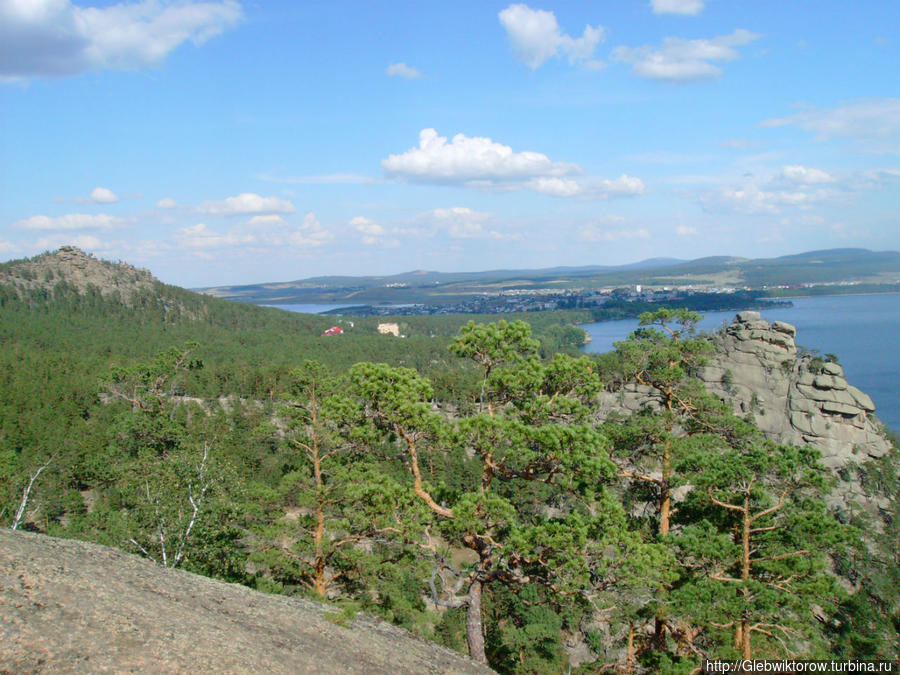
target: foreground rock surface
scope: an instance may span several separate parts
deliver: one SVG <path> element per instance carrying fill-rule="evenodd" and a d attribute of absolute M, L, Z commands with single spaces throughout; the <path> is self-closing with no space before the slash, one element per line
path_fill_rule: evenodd
<path fill-rule="evenodd" d="M 451 651 L 417 638 L 401 629 L 361 614 L 343 626 L 336 623 L 337 611 L 323 604 L 261 593 L 236 585 L 226 584 L 181 571 L 164 569 L 152 562 L 107 547 L 3 529 L 0 538 L 0 673 L 355 673 L 378 674 L 411 673 L 487 673 L 494 672 Z"/>

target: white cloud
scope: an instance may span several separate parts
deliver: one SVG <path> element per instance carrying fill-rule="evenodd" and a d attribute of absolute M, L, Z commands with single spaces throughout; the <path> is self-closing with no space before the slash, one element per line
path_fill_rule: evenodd
<path fill-rule="evenodd" d="M 269 248 L 307 248 L 320 246 L 328 242 L 333 236 L 323 228 L 314 214 L 309 212 L 304 218 L 301 224 L 295 228 L 281 216 L 274 214 L 258 215 L 251 218 L 245 223 L 237 225 L 226 232 L 220 232 L 212 229 L 203 223 L 181 228 L 174 235 L 179 246 L 195 249 L 206 249 L 228 247 L 252 247 L 263 254 Z"/>
<path fill-rule="evenodd" d="M 14 222 L 13 227 L 24 230 L 33 231 L 51 230 L 64 231 L 98 229 L 111 229 L 123 223 L 123 219 L 106 214 L 84 214 L 76 213 L 53 217 L 44 215 L 37 215 Z"/>
<path fill-rule="evenodd" d="M 595 225 L 589 225 L 582 228 L 580 232 L 580 237 L 583 241 L 592 242 L 613 242 L 634 239 L 647 239 L 651 236 L 646 229 L 642 228 L 632 230 L 628 229 L 623 229 L 615 230 Z"/>
<path fill-rule="evenodd" d="M 621 46 L 613 49 L 613 58 L 618 61 L 631 64 L 633 73 L 641 77 L 669 82 L 682 82 L 709 78 L 719 76 L 722 72 L 721 68 L 711 62 L 735 60 L 740 54 L 734 47 L 747 45 L 761 36 L 744 29 L 737 29 L 732 34 L 708 39 L 699 39 L 689 40 L 673 37 L 665 38 L 661 47 L 646 45 L 634 48 Z"/>
<path fill-rule="evenodd" d="M 526 189 L 552 196 L 591 199 L 607 199 L 612 197 L 643 194 L 647 190 L 641 179 L 624 174 L 615 180 L 575 176 L 582 172 L 577 164 L 552 161 L 547 155 L 531 151 L 516 152 L 510 147 L 484 137 L 469 137 L 458 133 L 450 142 L 432 129 L 425 129 L 420 132 L 419 146 L 398 155 L 391 155 L 381 163 L 383 167 L 391 176 L 414 181 L 444 184 L 457 184 L 472 188 L 496 191 L 512 191 Z"/>
<path fill-rule="evenodd" d="M 835 182 L 835 178 L 823 170 L 805 167 L 800 165 L 791 165 L 782 167 L 780 176 L 776 178 L 776 183 L 782 182 L 793 185 L 802 186 L 806 186 L 823 184 Z"/>
<path fill-rule="evenodd" d="M 385 237 L 388 233 L 384 227 L 376 222 L 364 216 L 358 216 L 351 219 L 349 225 L 363 235 L 361 239 L 362 243 L 368 246 L 387 246 L 392 247 L 399 246 L 399 240 Z"/>
<path fill-rule="evenodd" d="M 173 209 L 178 207 L 177 201 L 171 198 L 167 197 L 159 200 L 156 204 L 156 208 L 169 209 Z"/>
<path fill-rule="evenodd" d="M 332 239 L 333 235 L 322 226 L 314 213 L 308 213 L 299 227 L 289 234 L 288 241 L 292 246 L 305 248 L 322 246 Z"/>
<path fill-rule="evenodd" d="M 651 0 L 651 4 L 654 13 L 659 14 L 670 13 L 684 15 L 697 15 L 704 9 L 705 0 Z"/>
<path fill-rule="evenodd" d="M 162 62 L 170 52 L 186 41 L 199 45 L 237 23 L 242 17 L 242 6 L 235 0 L 163 2 L 155 0 L 113 4 L 106 7 L 81 7 L 68 0 L 3 0 L 0 4 L 0 78 L 24 78 L 38 76 L 69 76 L 101 68 L 133 69 Z"/>
<path fill-rule="evenodd" d="M 255 239 L 252 235 L 246 234 L 241 235 L 229 233 L 223 234 L 212 230 L 202 223 L 181 228 L 174 235 L 180 246 L 195 249 L 204 249 L 253 243 Z"/>
<path fill-rule="evenodd" d="M 552 11 L 530 9 L 526 4 L 512 4 L 498 14 L 499 20 L 506 30 L 513 48 L 520 61 L 532 69 L 536 69 L 548 59 L 562 53 L 568 55 L 570 65 L 581 62 L 592 68 L 602 67 L 601 63 L 592 58 L 597 45 L 604 40 L 605 29 L 601 26 L 586 26 L 582 37 L 574 38 L 562 32 Z"/>
<path fill-rule="evenodd" d="M 623 174 L 618 178 L 613 180 L 607 179 L 585 178 L 570 178 L 544 177 L 532 179 L 524 186 L 543 194 L 560 197 L 575 197 L 587 199 L 607 199 L 615 197 L 639 195 L 646 192 L 646 186 L 640 178 L 630 176 Z"/>
<path fill-rule="evenodd" d="M 726 187 L 711 195 L 704 197 L 701 201 L 705 207 L 713 209 L 720 208 L 750 214 L 765 214 L 776 215 L 781 213 L 785 207 L 807 208 L 818 202 L 834 197 L 833 191 L 824 190 L 806 191 L 800 189 L 792 190 L 774 190 L 762 189 L 753 183 L 738 187 Z"/>
<path fill-rule="evenodd" d="M 429 128 L 421 131 L 419 135 L 419 146 L 398 155 L 391 155 L 381 163 L 389 174 L 415 180 L 434 182 L 462 182 L 484 180 L 520 179 L 541 176 L 559 176 L 580 172 L 576 165 L 552 161 L 544 154 L 530 151 L 514 152 L 511 147 L 493 141 L 485 137 L 469 137 L 459 133 L 448 143 L 446 137 L 439 136 L 435 129 Z"/>
<path fill-rule="evenodd" d="M 236 196 L 227 198 L 221 201 L 206 201 L 196 209 L 202 213 L 227 216 L 232 215 L 274 213 L 292 213 L 296 209 L 290 201 L 273 196 L 265 197 L 252 193 L 243 193 Z"/>
<path fill-rule="evenodd" d="M 529 180 L 526 185 L 531 189 L 541 193 L 559 197 L 572 197 L 581 193 L 582 187 L 578 181 L 572 178 L 548 177 L 540 177 Z"/>
<path fill-rule="evenodd" d="M 119 201 L 119 197 L 109 189 L 101 187 L 96 187 L 91 193 L 90 200 L 96 203 L 115 203 Z"/>
<path fill-rule="evenodd" d="M 900 98 L 883 98 L 881 99 L 865 99 L 830 109 L 812 108 L 791 116 L 766 120 L 760 124 L 765 127 L 776 127 L 794 125 L 802 129 L 816 133 L 818 140 L 827 140 L 835 138 L 849 138 L 858 140 L 865 149 L 875 152 L 900 153 Z"/>
<path fill-rule="evenodd" d="M 384 235 L 385 231 L 383 227 L 371 219 L 361 216 L 356 216 L 350 222 L 350 226 L 354 228 L 361 233 L 370 237 L 375 237 Z"/>
<path fill-rule="evenodd" d="M 280 226 L 287 225 L 287 221 L 282 216 L 275 214 L 268 214 L 266 215 L 257 215 L 252 217 L 247 223 L 250 227 L 261 227 L 263 228 L 275 225 Z"/>
<path fill-rule="evenodd" d="M 449 237 L 455 239 L 519 239 L 520 235 L 516 233 L 504 233 L 494 229 L 490 229 L 484 224 L 492 218 L 491 214 L 474 210 L 467 207 L 453 207 L 449 208 L 438 208 L 420 216 L 431 222 L 439 229 L 446 232 Z"/>
<path fill-rule="evenodd" d="M 417 69 L 408 65 L 403 62 L 389 64 L 386 70 L 386 75 L 400 77 L 406 79 L 415 79 L 421 77 L 422 73 Z"/>
<path fill-rule="evenodd" d="M 676 234 L 680 236 L 689 236 L 698 234 L 698 231 L 696 227 L 692 226 L 679 225 L 676 229 Z"/>

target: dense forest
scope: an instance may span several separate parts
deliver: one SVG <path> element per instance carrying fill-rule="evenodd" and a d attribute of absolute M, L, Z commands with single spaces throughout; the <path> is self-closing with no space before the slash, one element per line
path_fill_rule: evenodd
<path fill-rule="evenodd" d="M 693 331 L 699 316 L 684 308 L 643 313 L 642 327 L 612 353 L 589 357 L 577 353 L 584 334 L 572 324 L 575 313 L 539 313 L 494 323 L 459 316 L 403 317 L 400 338 L 377 334 L 377 320 L 307 316 L 209 298 L 160 284 L 128 298 L 74 289 L 61 280 L 49 289 L 0 288 L 0 524 L 107 544 L 177 567 L 273 593 L 311 597 L 335 603 L 334 621 L 344 622 L 357 611 L 373 613 L 508 673 L 619 672 L 691 673 L 705 658 L 896 658 L 900 644 L 897 453 L 867 467 L 870 489 L 890 496 L 891 511 L 878 521 L 827 507 L 835 479 L 812 448 L 785 446 L 763 438 L 753 421 L 707 393 L 695 375 L 712 346 Z M 592 403 L 600 389 L 642 386 L 648 403 L 635 414 L 598 418 Z M 345 331 L 340 337 L 321 334 L 338 320 Z"/>

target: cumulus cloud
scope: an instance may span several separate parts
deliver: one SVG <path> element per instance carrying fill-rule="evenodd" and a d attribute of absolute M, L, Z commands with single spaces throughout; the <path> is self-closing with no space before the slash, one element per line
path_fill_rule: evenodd
<path fill-rule="evenodd" d="M 159 200 L 156 204 L 156 208 L 169 209 L 173 209 L 178 207 L 177 201 L 171 198 L 167 197 Z"/>
<path fill-rule="evenodd" d="M 77 213 L 58 216 L 35 215 L 12 223 L 14 228 L 30 231 L 66 231 L 98 229 L 107 230 L 115 228 L 123 223 L 123 219 L 106 214 L 87 214 Z"/>
<path fill-rule="evenodd" d="M 654 13 L 659 14 L 670 13 L 684 15 L 698 15 L 703 9 L 705 4 L 705 0 L 651 0 L 651 5 Z"/>
<path fill-rule="evenodd" d="M 617 179 L 540 177 L 528 181 L 525 186 L 540 193 L 560 197 L 575 197 L 587 199 L 607 199 L 615 197 L 640 195 L 647 191 L 646 186 L 640 178 L 623 174 Z"/>
<path fill-rule="evenodd" d="M 26 78 L 36 76 L 70 76 L 97 69 L 134 69 L 162 62 L 170 52 L 186 41 L 199 45 L 237 23 L 242 17 L 241 5 L 235 0 L 164 2 L 153 0 L 113 4 L 105 7 L 81 7 L 68 0 L 4 0 L 0 5 L 0 78 Z"/>
<path fill-rule="evenodd" d="M 760 124 L 765 127 L 776 127 L 792 125 L 815 133 L 818 140 L 827 140 L 835 138 L 848 138 L 857 140 L 865 149 L 875 152 L 900 152 L 900 98 L 881 98 L 860 100 L 830 109 L 820 108 L 811 108 L 791 116 L 766 120 Z"/>
<path fill-rule="evenodd" d="M 252 228 L 265 228 L 273 226 L 282 226 L 287 225 L 287 221 L 280 215 L 274 214 L 268 214 L 266 215 L 257 215 L 252 217 L 247 223 L 248 226 Z"/>
<path fill-rule="evenodd" d="M 272 213 L 292 213 L 295 209 L 294 205 L 289 201 L 274 196 L 264 197 L 254 193 L 243 193 L 236 196 L 227 198 L 221 201 L 206 201 L 196 209 L 201 213 L 224 216 Z"/>
<path fill-rule="evenodd" d="M 530 151 L 516 152 L 510 147 L 484 137 L 469 137 L 458 133 L 450 142 L 433 129 L 425 129 L 420 132 L 419 146 L 397 155 L 391 155 L 381 163 L 391 177 L 420 182 L 461 185 L 484 190 L 511 191 L 526 189 L 552 196 L 591 199 L 607 199 L 613 197 L 642 194 L 647 190 L 641 179 L 624 174 L 613 180 L 579 176 L 581 169 L 577 164 L 553 161 L 545 154 Z"/>
<path fill-rule="evenodd" d="M 213 230 L 203 223 L 192 225 L 181 228 L 175 233 L 175 237 L 181 247 L 196 249 L 221 248 L 220 247 L 254 243 L 255 239 L 252 235 L 229 232 L 224 234 Z"/>
<path fill-rule="evenodd" d="M 262 251 L 269 247 L 286 248 L 307 248 L 320 246 L 328 242 L 333 236 L 323 228 L 314 213 L 308 213 L 299 226 L 294 226 L 277 214 L 256 215 L 246 222 L 235 226 L 224 232 L 215 231 L 203 223 L 181 228 L 175 234 L 176 242 L 181 246 L 194 249 L 206 249 L 228 247 L 250 247 Z"/>
<path fill-rule="evenodd" d="M 720 76 L 723 70 L 712 62 L 730 61 L 738 58 L 739 52 L 734 48 L 748 44 L 762 36 L 743 29 L 737 29 L 732 34 L 708 39 L 698 39 L 690 40 L 673 37 L 664 38 L 662 46 L 618 47 L 613 50 L 613 58 L 617 61 L 630 64 L 635 75 L 646 78 L 667 82 L 684 82 Z"/>
<path fill-rule="evenodd" d="M 386 70 L 386 75 L 400 77 L 406 79 L 415 79 L 421 77 L 422 73 L 417 69 L 402 62 L 390 64 Z"/>
<path fill-rule="evenodd" d="M 350 226 L 352 227 L 361 233 L 370 237 L 376 237 L 386 234 L 383 226 L 368 218 L 361 216 L 356 216 L 350 222 Z"/>
<path fill-rule="evenodd" d="M 323 227 L 314 213 L 307 213 L 300 226 L 296 229 L 290 232 L 288 236 L 288 241 L 292 246 L 305 248 L 322 246 L 332 239 L 333 235 Z"/>
<path fill-rule="evenodd" d="M 791 165 L 783 167 L 779 176 L 774 179 L 774 184 L 786 184 L 800 186 L 806 186 L 826 184 L 835 182 L 835 178 L 823 170 L 805 167 L 800 165 Z"/>
<path fill-rule="evenodd" d="M 90 200 L 96 203 L 115 203 L 119 201 L 119 197 L 109 189 L 101 187 L 96 187 L 91 193 Z"/>
<path fill-rule="evenodd" d="M 362 243 L 368 246 L 381 246 L 394 247 L 399 246 L 399 241 L 395 238 L 388 237 L 388 231 L 385 227 L 371 219 L 363 216 L 356 216 L 349 223 L 350 226 L 362 235 L 361 239 Z"/>
<path fill-rule="evenodd" d="M 749 214 L 765 214 L 774 215 L 781 214 L 785 207 L 806 208 L 835 196 L 832 191 L 820 189 L 816 190 L 782 190 L 764 189 L 753 183 L 737 187 L 725 187 L 714 193 L 703 198 L 700 202 L 709 210 L 729 210 Z"/>
<path fill-rule="evenodd" d="M 680 236 L 689 236 L 698 234 L 697 228 L 693 226 L 680 225 L 676 229 L 676 234 Z"/>
<path fill-rule="evenodd" d="M 433 182 L 462 182 L 482 180 L 517 179 L 541 176 L 559 176 L 580 172 L 576 165 L 552 161 L 544 154 L 530 151 L 514 152 L 511 147 L 503 145 L 485 137 L 469 137 L 459 133 L 448 143 L 447 137 L 439 136 L 435 129 L 429 128 L 421 131 L 419 135 L 419 146 L 398 155 L 391 155 L 381 163 L 389 174 L 409 179 Z"/>
<path fill-rule="evenodd" d="M 567 55 L 570 64 L 583 63 L 589 67 L 601 67 L 601 63 L 593 59 L 594 52 L 598 44 L 604 40 L 605 31 L 602 26 L 586 26 L 582 37 L 574 38 L 562 32 L 553 12 L 533 9 L 524 4 L 512 4 L 498 14 L 499 19 L 506 31 L 512 46 L 519 60 L 531 69 L 539 68 L 549 58 L 563 54 Z"/>

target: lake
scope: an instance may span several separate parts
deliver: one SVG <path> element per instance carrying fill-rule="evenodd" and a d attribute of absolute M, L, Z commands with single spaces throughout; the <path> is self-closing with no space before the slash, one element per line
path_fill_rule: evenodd
<path fill-rule="evenodd" d="M 761 311 L 763 318 L 770 321 L 781 320 L 797 327 L 796 343 L 809 349 L 837 355 L 849 382 L 871 396 L 877 407 L 875 415 L 893 430 L 900 430 L 900 294 L 874 294 L 868 295 L 828 296 L 793 298 L 794 307 L 782 307 Z M 584 352 L 599 353 L 613 350 L 613 343 L 624 339 L 639 325 L 636 319 L 590 323 L 582 326 L 592 338 Z M 735 311 L 723 312 L 707 312 L 699 326 L 703 330 L 713 331 L 732 321 Z"/>
<path fill-rule="evenodd" d="M 336 309 L 340 309 L 355 306 L 344 304 L 274 304 L 265 306 L 278 308 L 297 313 L 318 314 Z"/>

